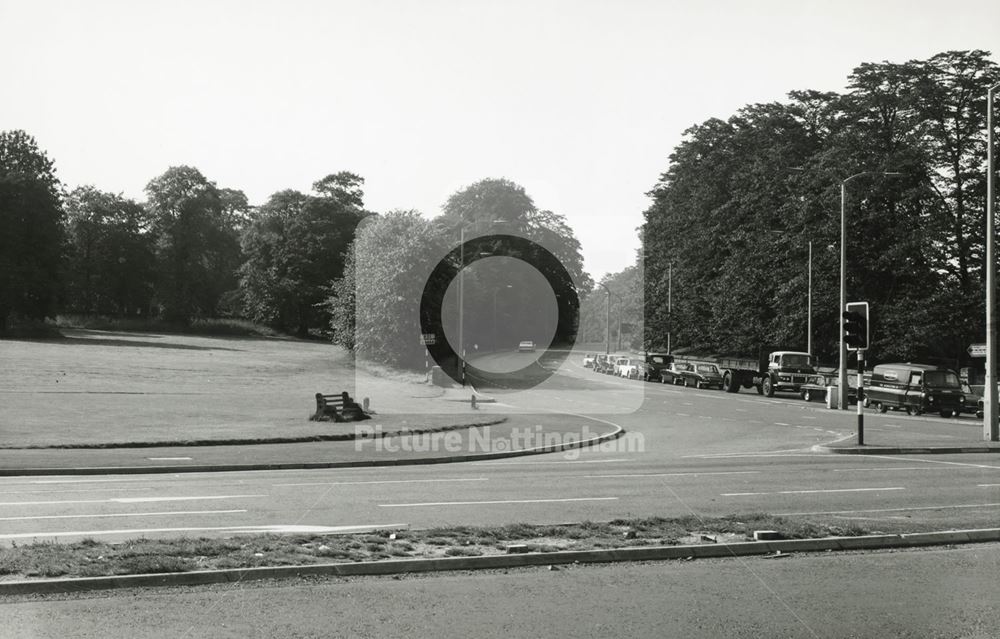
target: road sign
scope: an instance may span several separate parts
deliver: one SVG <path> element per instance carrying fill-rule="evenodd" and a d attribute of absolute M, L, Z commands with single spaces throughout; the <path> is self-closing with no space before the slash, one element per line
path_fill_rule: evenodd
<path fill-rule="evenodd" d="M 420 340 L 420 344 L 427 346 L 431 345 L 435 345 L 436 341 L 436 334 L 431 333 L 429 334 L 421 334 Z"/>
<path fill-rule="evenodd" d="M 986 344 L 982 343 L 975 344 L 971 344 L 967 350 L 971 357 L 986 357 L 987 353 L 987 349 Z"/>

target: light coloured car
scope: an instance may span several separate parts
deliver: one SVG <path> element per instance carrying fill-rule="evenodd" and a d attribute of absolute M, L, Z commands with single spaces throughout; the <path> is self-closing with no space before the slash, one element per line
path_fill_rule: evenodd
<path fill-rule="evenodd" d="M 586 368 L 594 368 L 595 361 L 597 354 L 593 353 L 589 353 L 584 356 L 583 361 L 583 366 Z"/>
<path fill-rule="evenodd" d="M 617 371 L 619 376 L 630 379 L 637 379 L 641 374 L 639 366 L 642 362 L 640 360 L 632 358 L 626 358 L 618 364 Z"/>

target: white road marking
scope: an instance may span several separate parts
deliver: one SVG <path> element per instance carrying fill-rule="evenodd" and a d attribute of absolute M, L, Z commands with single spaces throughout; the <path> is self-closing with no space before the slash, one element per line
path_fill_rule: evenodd
<path fill-rule="evenodd" d="M 859 468 L 831 469 L 835 472 L 846 472 L 869 471 L 898 471 L 921 470 L 956 470 L 951 468 L 944 468 L 936 467 L 938 468 L 920 467 L 889 467 L 867 468 L 861 467 Z"/>
<path fill-rule="evenodd" d="M 228 499 L 253 498 L 267 497 L 267 495 L 255 494 L 257 495 L 222 495 L 200 496 L 166 497 L 150 497 L 116 498 L 97 500 L 65 500 L 22 502 L 0 502 L 0 506 L 52 505 L 103 503 L 144 503 L 178 501 L 213 500 Z"/>
<path fill-rule="evenodd" d="M 787 423 L 775 422 L 775 425 L 782 426 L 789 426 L 791 425 Z"/>
<path fill-rule="evenodd" d="M 997 466 L 985 464 L 976 464 L 965 462 L 958 462 L 938 460 L 926 459 L 910 457 L 903 458 L 908 461 L 919 462 L 931 464 L 951 465 L 968 467 L 973 468 L 978 468 L 1000 470 L 1000 466 Z M 867 457 L 892 460 L 900 459 L 891 456 L 877 455 L 870 455 Z"/>
<path fill-rule="evenodd" d="M 809 419 L 814 420 L 818 418 L 814 416 L 813 416 L 801 416 L 802 419 Z"/>
<path fill-rule="evenodd" d="M 346 485 L 392 484 L 431 483 L 460 482 L 465 482 L 488 481 L 488 478 L 457 478 L 453 479 L 418 479 L 396 480 L 353 481 L 335 482 L 287 483 L 289 484 L 272 484 L 272 486 L 279 487 L 325 486 Z"/>
<path fill-rule="evenodd" d="M 977 487 L 1000 487 L 1000 484 L 999 484 L 993 483 L 995 484 L 978 484 Z"/>
<path fill-rule="evenodd" d="M 754 474 L 759 474 L 760 471 L 713 471 L 711 472 L 697 472 L 675 473 L 651 473 L 629 474 L 612 474 L 592 475 L 574 476 L 581 478 L 625 478 L 648 477 L 679 477 L 690 476 L 694 477 L 712 475 L 731 475 Z"/>
<path fill-rule="evenodd" d="M 435 506 L 468 505 L 516 504 L 545 503 L 568 502 L 597 501 L 603 501 L 618 500 L 618 497 L 595 497 L 593 498 L 572 498 L 550 499 L 510 500 L 477 501 L 435 502 L 395 504 L 379 504 L 380 507 L 412 507 Z"/>
<path fill-rule="evenodd" d="M 543 461 L 534 461 L 530 462 L 518 461 L 491 461 L 473 462 L 468 465 L 506 466 L 525 465 L 554 465 L 577 464 L 604 463 L 610 463 L 626 461 L 625 459 L 595 459 L 593 460 L 583 460 Z"/>
<path fill-rule="evenodd" d="M 147 460 L 154 461 L 190 461 L 194 459 L 191 457 L 147 457 Z"/>
<path fill-rule="evenodd" d="M 52 515 L 17 517 L 0 517 L 0 521 L 48 520 L 64 519 L 98 518 L 121 517 L 169 516 L 176 515 L 220 514 L 247 513 L 247 509 L 235 509 L 231 510 L 213 510 L 191 511 L 152 512 L 132 513 L 91 514 L 75 515 Z"/>
<path fill-rule="evenodd" d="M 126 490 L 133 492 L 149 491 L 153 488 L 131 488 L 127 489 L 117 488 L 89 488 L 85 489 L 64 489 L 28 490 L 6 491 L 0 491 L 0 494 L 15 494 L 19 495 L 26 494 L 54 494 L 75 493 L 82 492 L 86 493 L 99 492 L 120 492 Z"/>
<path fill-rule="evenodd" d="M 762 492 L 728 493 L 722 493 L 721 496 L 755 496 L 766 495 L 789 494 L 807 494 L 830 493 L 861 492 L 888 491 L 905 490 L 905 487 L 884 487 L 880 488 L 863 488 L 841 489 L 792 490 L 788 491 Z"/>
<path fill-rule="evenodd" d="M 234 534 L 271 534 L 294 533 L 329 534 L 347 534 L 388 529 L 407 529 L 409 524 L 386 524 L 382 525 L 326 526 L 292 525 L 250 526 L 236 527 L 232 526 L 218 527 L 186 527 L 143 529 L 95 530 L 64 532 L 43 532 L 8 534 L 0 534 L 0 539 L 14 539 L 68 537 L 74 536 L 91 537 L 102 535 L 142 535 L 150 533 L 164 533 L 222 531 Z"/>
<path fill-rule="evenodd" d="M 677 416 L 690 417 L 690 415 L 685 413 L 676 413 Z"/>
<path fill-rule="evenodd" d="M 983 504 L 945 505 L 941 506 L 909 507 L 874 509 L 864 509 L 832 511 L 801 512 L 775 513 L 775 516 L 797 516 L 820 515 L 828 515 L 858 513 L 872 513 L 895 512 L 913 511 L 940 510 L 968 508 L 1000 507 L 1000 503 L 985 503 Z"/>

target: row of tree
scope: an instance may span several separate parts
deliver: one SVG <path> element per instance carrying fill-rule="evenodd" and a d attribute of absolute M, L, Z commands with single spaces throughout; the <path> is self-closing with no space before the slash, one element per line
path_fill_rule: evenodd
<path fill-rule="evenodd" d="M 807 343 L 808 246 L 812 244 L 813 351 L 825 359 L 835 359 L 839 332 L 839 263 L 841 187 L 846 195 L 847 300 L 871 302 L 874 359 L 961 358 L 969 343 L 983 340 L 985 252 L 986 96 L 988 87 L 1000 81 L 1000 70 L 985 51 L 951 51 L 911 62 L 862 64 L 851 73 L 847 93 L 793 91 L 787 102 L 749 105 L 725 121 L 713 118 L 689 129 L 651 193 L 643 227 L 645 348 L 663 348 L 669 331 L 674 345 L 721 352 L 753 352 L 765 345 L 805 348 Z M 672 265 L 672 313 L 667 313 L 668 265 Z"/>
<path fill-rule="evenodd" d="M 190 166 L 173 167 L 147 184 L 144 203 L 86 185 L 66 193 L 55 176 L 51 161 L 26 132 L 0 132 L 0 333 L 19 320 L 37 321 L 61 313 L 159 318 L 182 325 L 201 317 L 241 317 L 298 335 L 332 328 L 336 341 L 375 360 L 403 366 L 422 366 L 425 354 L 418 336 L 434 332 L 438 344 L 489 351 L 522 339 L 569 341 L 577 334 L 579 296 L 590 289 L 578 242 L 561 215 L 538 209 L 521 186 L 504 179 L 486 179 L 452 195 L 440 216 L 431 221 L 410 210 L 377 215 L 363 209 L 363 178 L 343 171 L 315 182 L 311 195 L 288 189 L 273 194 L 262 206 L 252 207 L 242 191 L 221 188 Z M 466 287 L 462 312 L 458 311 L 454 284 L 461 269 Z M 462 236 L 471 241 L 467 249 L 456 249 Z"/>
<path fill-rule="evenodd" d="M 21 320 L 37 321 L 61 312 L 129 317 L 158 317 L 183 325 L 199 317 L 245 317 L 283 331 L 301 334 L 328 327 L 329 318 L 321 306 L 331 281 L 343 275 L 344 255 L 359 221 L 369 214 L 363 208 L 362 178 L 347 172 L 330 175 L 313 184 L 313 195 L 287 190 L 276 193 L 261 207 L 251 207 L 242 191 L 218 187 L 192 166 L 174 167 L 147 183 L 145 203 L 84 185 L 66 193 L 55 175 L 52 162 L 25 131 L 0 132 L 0 333 Z"/>

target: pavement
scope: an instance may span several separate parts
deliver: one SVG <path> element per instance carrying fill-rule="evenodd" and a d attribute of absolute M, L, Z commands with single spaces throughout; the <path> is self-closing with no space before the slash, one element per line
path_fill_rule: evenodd
<path fill-rule="evenodd" d="M 394 427 L 383 430 L 379 418 L 352 424 L 358 436 L 338 441 L 298 441 L 286 443 L 209 445 L 161 444 L 154 447 L 129 446 L 100 448 L 8 448 L 0 450 L 0 476 L 71 474 L 165 473 L 367 467 L 476 461 L 554 452 L 596 444 L 621 436 L 622 429 L 602 421 L 561 415 L 504 415 L 500 411 L 470 410 L 467 417 L 422 415 L 420 421 L 427 426 L 403 432 Z"/>
<path fill-rule="evenodd" d="M 857 432 L 845 438 L 813 447 L 812 451 L 824 453 L 862 455 L 965 454 L 1000 453 L 1000 442 L 988 441 L 984 436 L 981 421 L 971 422 L 962 418 L 944 419 L 898 418 L 898 422 L 907 419 L 905 424 L 892 424 L 888 428 L 882 420 L 876 422 L 871 433 L 866 427 L 863 444 L 859 446 Z M 872 421 L 866 411 L 866 423 L 871 425 Z"/>

